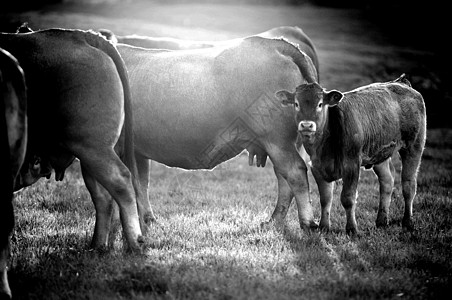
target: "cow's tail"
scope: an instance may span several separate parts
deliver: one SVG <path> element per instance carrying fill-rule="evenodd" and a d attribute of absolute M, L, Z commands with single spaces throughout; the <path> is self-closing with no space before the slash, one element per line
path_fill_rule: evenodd
<path fill-rule="evenodd" d="M 407 78 L 405 73 L 404 72 L 401 76 L 391 82 L 393 82 L 402 83 L 410 87 L 412 87 L 411 83 L 410 82 Z"/>
<path fill-rule="evenodd" d="M 136 182 L 138 175 L 134 150 L 133 118 L 132 107 L 132 99 L 129 81 L 128 73 L 125 67 L 125 63 L 114 45 L 108 41 L 101 35 L 93 31 L 88 31 L 86 35 L 86 39 L 89 44 L 105 52 L 114 62 L 121 80 L 123 86 L 124 96 L 124 101 L 125 119 L 119 142 L 120 148 L 116 147 L 119 151 L 119 155 L 132 174 L 132 181 L 137 194 L 138 192 Z"/>
<path fill-rule="evenodd" d="M 280 43 L 282 43 L 280 47 L 278 47 L 280 52 L 284 55 L 291 57 L 295 64 L 297 65 L 302 76 L 307 83 L 319 82 L 319 75 L 317 70 L 315 64 L 309 56 L 305 53 L 295 44 L 284 38 L 279 39 Z"/>

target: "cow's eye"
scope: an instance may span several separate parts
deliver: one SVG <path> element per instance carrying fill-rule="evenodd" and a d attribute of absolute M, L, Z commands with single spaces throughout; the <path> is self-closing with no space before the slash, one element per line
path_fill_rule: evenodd
<path fill-rule="evenodd" d="M 322 108 L 323 104 L 321 101 L 318 105 L 318 108 Z"/>
<path fill-rule="evenodd" d="M 299 102 L 297 101 L 295 101 L 294 106 L 297 111 L 300 109 L 299 104 Z"/>

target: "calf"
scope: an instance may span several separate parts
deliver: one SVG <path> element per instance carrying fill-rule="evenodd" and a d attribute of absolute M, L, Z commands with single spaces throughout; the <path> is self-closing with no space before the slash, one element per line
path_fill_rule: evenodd
<path fill-rule="evenodd" d="M 361 166 L 372 168 L 378 177 L 380 185 L 380 202 L 376 225 L 385 227 L 388 223 L 388 213 L 394 181 L 390 168 L 390 158 L 395 151 L 399 152 L 402 162 L 402 172 L 401 177 L 405 208 L 402 224 L 405 228 L 412 229 L 412 206 L 416 191 L 416 179 L 425 143 L 426 133 L 426 115 L 424 102 L 422 96 L 412 88 L 408 80 L 403 75 L 394 81 L 383 83 L 375 83 L 344 93 L 335 90 L 326 91 L 317 83 L 301 84 L 294 93 L 282 90 L 275 94 L 284 105 L 293 105 L 296 112 L 296 120 L 303 144 L 312 160 L 312 172 L 318 185 L 322 209 L 320 227 L 328 230 L 330 226 L 330 213 L 333 190 L 333 181 L 342 178 L 343 182 L 341 201 L 347 215 L 346 232 L 353 234 L 357 232 L 355 213 L 358 180 Z"/>

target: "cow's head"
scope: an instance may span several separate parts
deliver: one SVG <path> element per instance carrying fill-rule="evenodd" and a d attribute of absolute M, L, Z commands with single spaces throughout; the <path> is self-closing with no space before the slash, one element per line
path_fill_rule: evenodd
<path fill-rule="evenodd" d="M 318 83 L 310 83 L 306 84 L 303 84 L 297 87 L 295 92 L 293 93 L 284 90 L 276 92 L 276 97 L 280 100 L 283 106 L 293 105 L 295 112 L 295 119 L 303 141 L 313 143 L 315 140 L 316 133 L 322 133 L 326 122 L 329 107 L 336 106 L 342 99 L 344 95 L 340 92 L 335 90 L 327 91 L 322 88 Z"/>

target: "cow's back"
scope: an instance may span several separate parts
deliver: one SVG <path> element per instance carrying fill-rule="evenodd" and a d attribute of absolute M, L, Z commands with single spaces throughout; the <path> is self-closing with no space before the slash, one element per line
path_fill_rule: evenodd
<path fill-rule="evenodd" d="M 420 138 L 425 140 L 426 130 L 426 112 L 425 103 L 422 95 L 410 86 L 404 83 L 397 83 L 388 83 L 387 89 L 391 92 L 393 98 L 396 99 L 400 107 L 400 126 L 402 134 L 402 139 L 407 140 L 415 139 L 416 136 L 424 136 Z"/>
<path fill-rule="evenodd" d="M 425 105 L 421 95 L 407 84 L 399 82 L 390 82 L 386 83 L 376 83 L 345 93 L 343 101 L 338 105 L 344 115 L 343 132 L 341 136 L 345 145 L 344 153 L 353 152 L 355 147 L 360 147 L 363 154 L 363 165 L 372 165 L 380 162 L 390 157 L 395 150 L 406 147 L 406 141 L 412 141 L 418 134 L 423 140 L 425 136 Z"/>
<path fill-rule="evenodd" d="M 307 54 L 311 58 L 316 68 L 319 72 L 319 63 L 316 49 L 312 41 L 306 34 L 302 29 L 296 26 L 280 26 L 259 34 L 257 36 L 268 38 L 278 38 L 282 37 L 295 44 L 300 48 L 300 50 Z"/>
<path fill-rule="evenodd" d="M 70 148 L 66 141 L 78 140 L 82 137 L 89 135 L 87 132 L 98 127 L 97 120 L 92 115 L 101 112 L 95 109 L 100 106 L 92 101 L 100 94 L 103 100 L 102 107 L 120 109 L 123 103 L 118 103 L 117 99 L 123 99 L 122 85 L 115 68 L 113 61 L 102 51 L 90 45 L 86 39 L 91 34 L 83 31 L 54 29 L 23 34 L 0 34 L 0 46 L 10 50 L 15 56 L 25 71 L 28 89 L 29 122 L 30 126 L 29 133 L 31 147 L 40 148 L 38 152 L 55 153 L 57 147 Z M 80 123 L 87 125 L 79 127 Z M 83 133 L 80 128 L 87 130 Z"/>

